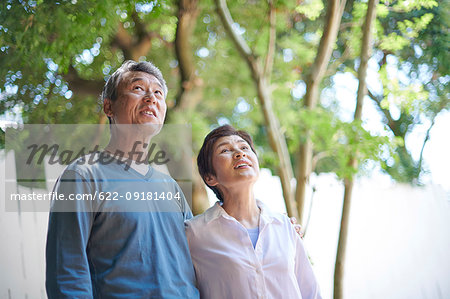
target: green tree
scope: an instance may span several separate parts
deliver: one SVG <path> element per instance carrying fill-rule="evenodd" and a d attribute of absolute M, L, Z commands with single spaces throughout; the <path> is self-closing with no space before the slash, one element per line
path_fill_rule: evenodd
<path fill-rule="evenodd" d="M 354 116 L 354 123 L 357 127 L 362 118 L 362 112 L 364 100 L 367 93 L 367 86 L 366 81 L 369 57 L 370 58 L 373 45 L 373 30 L 376 17 L 376 10 L 378 4 L 378 0 L 369 0 L 367 6 L 367 10 L 363 28 L 363 36 L 361 44 L 360 63 L 358 70 L 358 79 L 359 83 L 356 102 L 356 106 Z M 347 240 L 349 223 L 350 208 L 354 183 L 353 175 L 344 177 L 344 195 L 343 206 L 340 229 L 338 245 L 336 257 L 334 283 L 334 298 L 338 299 L 343 298 L 343 288 L 344 266 Z M 351 168 L 356 169 L 358 164 L 358 159 L 359 151 L 357 148 L 356 151 L 349 156 L 348 164 Z"/>
<path fill-rule="evenodd" d="M 391 3 L 380 3 L 377 7 L 378 15 L 375 27 L 374 45 L 375 49 L 373 58 L 377 60 L 381 85 L 381 89 L 373 85 L 368 87 L 368 95 L 372 102 L 378 109 L 391 136 L 396 138 L 396 146 L 394 155 L 390 154 L 384 155 L 382 166 L 389 175 L 396 180 L 403 182 L 420 183 L 420 178 L 424 171 L 422 164 L 422 153 L 419 159 L 414 159 L 405 142 L 408 135 L 417 125 L 429 123 L 429 128 L 427 134 L 423 141 L 422 151 L 429 138 L 428 134 L 432 127 L 436 116 L 441 111 L 449 108 L 448 93 L 448 21 L 442 16 L 449 12 L 447 2 L 425 1 L 398 1 Z M 357 58 L 361 33 L 361 26 L 365 9 L 366 3 L 354 2 L 353 14 L 345 14 L 341 28 L 342 32 L 336 51 L 336 57 L 330 66 L 329 73 L 340 72 L 352 72 L 356 78 Z"/>
<path fill-rule="evenodd" d="M 97 100 L 106 79 L 125 59 L 150 59 L 162 69 L 169 84 L 168 123 L 191 123 L 194 133 L 193 148 L 196 153 L 203 137 L 213 124 L 228 122 L 247 130 L 255 136 L 263 166 L 277 169 L 283 183 L 284 194 L 290 214 L 302 214 L 306 182 L 311 172 L 334 171 L 341 177 L 355 172 L 348 164 L 348 157 L 355 149 L 351 142 L 367 143 L 367 148 L 358 150 L 375 159 L 379 153 L 372 149 L 385 142 L 338 119 L 335 107 L 324 107 L 318 98 L 322 91 L 333 87 L 332 77 L 338 72 L 350 72 L 356 75 L 359 61 L 361 30 L 367 6 L 366 2 L 319 1 L 297 4 L 286 1 L 259 2 L 242 0 L 228 3 L 233 22 L 216 13 L 212 0 L 148 1 L 114 1 L 64 1 L 52 3 L 45 1 L 14 2 L 3 1 L 0 12 L 0 70 L 1 90 L 0 113 L 18 111 L 25 123 L 105 123 L 106 119 Z M 448 108 L 448 58 L 447 2 L 421 1 L 399 1 L 379 4 L 374 37 L 375 55 L 380 66 L 380 80 L 383 84 L 382 90 L 369 87 L 368 95 L 379 108 L 392 135 L 404 140 L 415 125 L 426 119 L 430 124 L 439 111 Z M 400 142 L 395 156 L 388 154 L 383 163 L 387 171 L 396 179 L 410 181 L 422 172 L 421 162 L 413 161 L 404 142 Z M 410 81 L 391 80 L 387 70 L 392 60 Z M 202 181 L 196 176 L 195 190 L 204 198 Z M 400 107 L 401 117 L 394 118 L 390 107 Z M 293 177 L 297 179 L 297 190 L 290 185 Z"/>

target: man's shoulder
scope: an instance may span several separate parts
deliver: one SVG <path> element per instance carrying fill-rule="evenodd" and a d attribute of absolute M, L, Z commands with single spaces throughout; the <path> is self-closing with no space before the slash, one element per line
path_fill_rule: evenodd
<path fill-rule="evenodd" d="M 121 161 L 106 153 L 102 152 L 95 152 L 80 157 L 71 162 L 64 170 L 62 174 L 70 173 L 74 173 L 87 179 L 92 178 L 100 179 L 103 177 L 111 179 L 119 179 L 131 176 L 130 169 L 134 167 L 125 161 Z M 152 167 L 147 177 L 150 181 L 156 181 L 159 183 L 164 183 L 170 185 L 178 186 L 177 182 L 169 175 L 162 172 Z"/>
<path fill-rule="evenodd" d="M 112 159 L 108 156 L 101 153 L 103 152 L 94 152 L 83 156 L 79 157 L 70 163 L 63 171 L 63 175 L 69 173 L 74 173 L 85 178 L 100 177 L 106 173 L 111 172 L 115 172 L 119 171 L 123 167 L 118 167 L 120 163 L 118 160 Z"/>
<path fill-rule="evenodd" d="M 152 178 L 164 181 L 171 183 L 177 184 L 177 183 L 170 175 L 163 172 L 153 167 L 152 168 L 152 174 L 151 176 Z"/>

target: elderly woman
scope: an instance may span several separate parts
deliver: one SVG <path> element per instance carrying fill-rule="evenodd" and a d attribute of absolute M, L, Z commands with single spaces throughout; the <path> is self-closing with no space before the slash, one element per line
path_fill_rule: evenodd
<path fill-rule="evenodd" d="M 205 182 L 215 193 L 219 201 L 204 213 L 186 222 L 186 232 L 200 292 L 201 298 L 320 298 L 319 289 L 301 239 L 286 216 L 270 212 L 263 203 L 254 198 L 253 186 L 259 175 L 259 165 L 251 137 L 245 132 L 239 131 L 228 125 L 217 128 L 208 134 L 205 139 L 197 160 L 199 172 Z"/>

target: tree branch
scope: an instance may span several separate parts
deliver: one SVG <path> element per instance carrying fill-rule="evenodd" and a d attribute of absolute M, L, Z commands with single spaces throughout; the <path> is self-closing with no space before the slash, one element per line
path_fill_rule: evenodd
<path fill-rule="evenodd" d="M 344 23 L 341 23 L 340 28 L 339 30 L 341 31 L 354 26 L 354 23 L 352 22 L 348 22 Z"/>
<path fill-rule="evenodd" d="M 131 53 L 133 53 L 133 56 L 134 60 L 138 60 L 141 56 L 146 56 L 150 50 L 151 48 L 151 40 L 153 36 L 146 30 L 145 26 L 141 21 L 136 11 L 134 9 L 131 15 L 131 16 L 135 24 L 135 28 L 136 34 L 138 38 L 136 42 L 133 44 L 133 48 L 131 49 Z"/>
<path fill-rule="evenodd" d="M 67 74 L 62 75 L 65 81 L 69 82 L 69 87 L 76 95 L 85 96 L 89 96 L 98 97 L 101 93 L 105 82 L 101 80 L 88 80 L 81 78 L 75 68 L 71 65 L 69 65 L 69 69 Z"/>
<path fill-rule="evenodd" d="M 263 68 L 261 64 L 242 37 L 236 33 L 232 26 L 233 21 L 225 0 L 215 0 L 217 12 L 222 21 L 225 29 L 235 45 L 237 49 L 248 65 L 251 71 L 252 77 L 257 89 L 258 99 L 261 106 L 268 134 L 269 143 L 272 149 L 277 156 L 279 161 L 279 165 L 278 169 L 280 178 L 282 185 L 283 194 L 288 214 L 292 216 L 297 216 L 296 204 L 293 197 L 293 188 L 291 184 L 293 173 L 291 161 L 284 134 L 281 132 L 278 119 L 275 114 L 272 106 L 271 91 L 269 86 L 263 73 Z"/>
<path fill-rule="evenodd" d="M 223 24 L 226 31 L 229 35 L 237 48 L 240 54 L 248 61 L 254 61 L 253 53 L 248 45 L 241 35 L 238 35 L 232 27 L 233 21 L 225 0 L 215 0 L 217 11 L 221 19 Z"/>
<path fill-rule="evenodd" d="M 388 109 L 383 108 L 381 105 L 381 99 L 375 95 L 368 89 L 368 96 L 372 99 L 383 114 L 386 120 L 386 123 L 395 135 L 398 136 L 396 135 L 397 129 L 397 121 L 393 119 L 393 118 Z"/>
<path fill-rule="evenodd" d="M 354 121 L 361 120 L 364 98 L 367 92 L 366 78 L 367 76 L 368 61 L 371 55 L 373 45 L 372 41 L 373 37 L 373 26 L 376 16 L 376 9 L 379 0 L 369 0 L 365 20 L 363 27 L 363 33 L 360 57 L 360 65 L 358 69 L 358 82 L 359 82 L 357 94 L 356 105 L 354 115 Z M 352 175 L 344 179 L 344 196 L 342 213 L 340 230 L 336 258 L 334 282 L 334 298 L 337 299 L 343 298 L 343 281 L 347 242 L 351 201 L 354 184 L 354 176 Z M 358 165 L 357 156 L 359 150 L 357 149 L 349 155 L 348 167 L 356 169 Z"/>
<path fill-rule="evenodd" d="M 433 127 L 435 123 L 436 114 L 434 117 L 433 117 L 430 125 L 426 133 L 425 140 L 424 138 L 423 144 L 421 149 L 418 163 L 417 167 L 418 169 L 418 173 L 420 173 L 422 168 L 423 156 L 424 148 L 430 137 L 430 132 Z"/>
<path fill-rule="evenodd" d="M 327 20 L 323 34 L 320 41 L 318 51 L 314 63 L 313 63 L 311 72 L 308 79 L 309 83 L 309 90 L 310 95 L 305 95 L 305 106 L 314 106 L 317 99 L 317 95 L 318 91 L 316 87 L 321 82 L 318 82 L 322 79 L 329 62 L 335 41 L 336 41 L 343 11 L 345 7 L 345 0 L 331 0 L 328 4 L 326 18 Z"/>
<path fill-rule="evenodd" d="M 192 76 L 195 76 L 195 66 L 193 60 L 193 55 L 190 40 L 196 24 L 196 20 L 198 16 L 197 0 L 179 0 L 178 21 L 175 42 L 175 49 L 179 65 L 182 82 L 189 81 Z"/>
<path fill-rule="evenodd" d="M 340 58 L 335 60 L 327 69 L 324 76 L 330 76 L 336 73 L 338 67 L 342 64 L 348 59 L 350 58 L 351 54 L 351 50 L 350 48 L 346 46 L 342 55 Z"/>
<path fill-rule="evenodd" d="M 359 84 L 358 86 L 356 106 L 354 116 L 354 120 L 361 120 L 362 115 L 362 111 L 364 98 L 367 93 L 366 77 L 368 65 L 368 61 L 371 55 L 373 45 L 373 33 L 372 35 L 373 28 L 373 24 L 375 20 L 376 14 L 376 7 L 378 4 L 378 0 L 369 0 L 367 12 L 365 22 L 363 28 L 363 37 L 360 58 L 360 65 L 358 71 L 358 80 Z"/>
<path fill-rule="evenodd" d="M 187 109 L 195 107 L 201 99 L 203 95 L 202 89 L 203 83 L 202 79 L 195 74 L 196 70 L 195 64 L 193 60 L 193 51 L 190 43 L 196 24 L 199 13 L 198 4 L 198 0 L 180 0 L 178 4 L 178 22 L 176 31 L 175 46 L 175 50 L 178 62 L 181 78 L 180 89 L 176 98 L 175 108 L 180 109 Z"/>
<path fill-rule="evenodd" d="M 269 24 L 270 22 L 269 37 L 268 48 L 265 63 L 263 75 L 267 80 L 270 84 L 270 80 L 273 66 L 275 49 L 276 35 L 276 13 L 275 9 L 273 5 L 273 1 L 269 0 Z"/>
<path fill-rule="evenodd" d="M 326 22 L 323 34 L 321 38 L 315 59 L 306 81 L 307 89 L 304 99 L 304 106 L 307 109 L 312 109 L 315 107 L 319 97 L 319 86 L 330 60 L 331 54 L 337 37 L 340 24 L 345 6 L 346 0 L 329 0 L 326 15 Z M 297 185 L 295 197 L 296 199 L 299 217 L 299 222 L 302 223 L 303 219 L 303 208 L 305 203 L 306 187 L 311 173 L 313 150 L 313 145 L 310 136 L 310 131 L 305 132 L 306 141 L 300 144 L 297 162 Z"/>
<path fill-rule="evenodd" d="M 123 53 L 126 60 L 128 59 L 132 59 L 131 49 L 133 44 L 132 38 L 130 34 L 127 32 L 123 26 L 123 23 L 119 22 L 117 30 L 113 40 L 112 41 L 112 45 L 117 47 L 121 49 Z"/>
<path fill-rule="evenodd" d="M 134 9 L 132 13 L 131 12 L 131 17 L 135 24 L 135 30 L 137 37 L 138 35 L 139 40 L 145 37 L 146 36 L 148 36 L 148 33 L 146 29 L 144 24 L 141 21 L 138 14 Z"/>
<path fill-rule="evenodd" d="M 331 155 L 332 152 L 330 151 L 322 151 L 313 156 L 312 161 L 312 163 L 311 170 L 314 171 L 316 167 L 318 162 L 322 159 Z"/>
<path fill-rule="evenodd" d="M 156 37 L 163 41 L 167 45 L 165 46 L 170 46 L 171 44 L 163 39 L 158 33 L 154 32 L 149 32 L 144 25 L 139 17 L 138 13 L 134 10 L 131 14 L 131 18 L 135 24 L 134 29 L 136 33 L 136 39 L 133 38 L 124 27 L 122 22 L 119 22 L 117 31 L 111 45 L 119 47 L 122 51 L 124 55 L 125 60 L 131 59 L 137 61 L 141 57 L 147 55 L 150 50 L 152 45 L 151 40 Z"/>

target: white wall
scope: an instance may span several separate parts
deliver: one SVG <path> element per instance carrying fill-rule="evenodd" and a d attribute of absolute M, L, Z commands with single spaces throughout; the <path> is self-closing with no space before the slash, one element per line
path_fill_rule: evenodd
<path fill-rule="evenodd" d="M 4 152 L 0 152 L 0 182 L 1 186 L 0 199 L 1 204 L 0 213 L 0 243 L 0 298 L 46 298 L 44 285 L 45 277 L 45 267 L 44 263 L 45 253 L 45 245 L 48 213 L 18 212 L 5 212 L 5 172 L 9 172 L 8 177 L 15 177 L 15 171 L 14 156 L 12 152 L 8 153 L 7 160 L 4 159 Z M 18 193 L 30 192 L 30 189 L 19 187 L 13 183 Z M 35 189 L 34 192 L 38 193 L 42 193 L 46 190 L 39 190 Z"/>
<path fill-rule="evenodd" d="M 436 186 L 414 188 L 404 185 L 394 185 L 374 180 L 358 182 L 354 192 L 351 214 L 344 285 L 345 298 L 450 298 L 450 204 L 449 195 Z M 18 212 L 5 212 L 4 204 L 5 196 L 4 192 L 0 192 L 1 205 L 0 212 L 0 298 L 46 298 L 44 285 L 45 275 L 45 243 L 48 213 Z M 333 175 L 322 175 L 311 179 L 317 190 L 314 195 L 309 226 L 305 240 L 324 298 L 332 298 L 333 273 L 342 204 L 343 186 Z M 281 197 L 281 189 L 278 178 L 272 176 L 268 170 L 263 170 L 255 191 L 256 195 L 274 210 L 281 212 L 285 211 Z M 0 185 L 4 191 L 5 171 L 15 173 L 14 158 L 11 152 L 5 162 L 4 152 L 0 152 Z M 61 168 L 46 168 L 47 177 L 54 181 L 60 172 Z M 17 188 L 18 192 L 30 192 L 24 188 Z M 46 190 L 32 190 L 36 192 L 46 192 Z"/>

